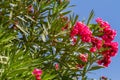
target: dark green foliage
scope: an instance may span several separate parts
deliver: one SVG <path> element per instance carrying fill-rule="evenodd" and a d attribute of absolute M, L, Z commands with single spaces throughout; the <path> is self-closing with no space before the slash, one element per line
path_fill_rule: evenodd
<path fill-rule="evenodd" d="M 67 15 L 72 11 L 68 11 L 67 9 L 70 5 L 68 0 L 64 0 L 60 2 L 62 0 L 1 0 L 0 3 L 0 61 L 0 73 L 0 79 L 3 80 L 35 80 L 34 75 L 33 77 L 32 72 L 34 68 L 38 68 L 43 70 L 43 72 L 42 77 L 41 75 L 42 80 L 77 80 L 79 76 L 83 76 L 84 80 L 86 80 L 86 78 L 85 74 L 89 71 L 95 70 L 101 68 L 100 66 L 94 67 L 88 65 L 91 65 L 97 60 L 97 55 L 91 55 L 89 50 L 87 49 L 91 46 L 85 46 L 85 44 L 81 42 L 80 38 L 78 36 L 78 40 L 79 40 L 75 46 L 72 46 L 70 40 L 70 32 L 78 18 L 78 16 L 76 15 Z M 78 57 L 79 53 L 88 53 L 91 57 L 88 58 L 90 62 L 86 63 L 82 63 Z M 91 31 L 93 28 L 94 35 L 97 35 L 97 26 L 99 26 L 95 24 L 88 24 L 90 21 L 94 14 L 92 10 L 91 13 L 87 23 L 87 25 L 90 25 Z M 75 65 L 79 63 L 85 64 L 85 68 L 82 70 L 77 69 Z M 55 63 L 59 64 L 59 70 L 55 70 Z M 96 56 L 95 60 L 92 60 L 92 56 Z M 68 30 L 62 30 L 62 28 L 66 28 Z"/>

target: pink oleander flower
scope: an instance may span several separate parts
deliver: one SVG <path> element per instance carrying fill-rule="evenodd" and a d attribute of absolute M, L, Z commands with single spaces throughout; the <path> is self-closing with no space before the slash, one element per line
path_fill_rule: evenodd
<path fill-rule="evenodd" d="M 102 54 L 106 54 L 112 57 L 116 55 L 118 50 L 118 43 L 116 42 L 112 42 L 108 43 L 104 43 L 103 47 L 106 48 L 108 48 L 108 50 L 102 52 Z"/>
<path fill-rule="evenodd" d="M 111 56 L 115 56 L 117 54 L 118 50 L 118 43 L 116 42 L 111 42 L 111 50 L 110 48 L 111 52 Z"/>
<path fill-rule="evenodd" d="M 76 23 L 71 32 L 70 35 L 71 38 L 74 38 L 74 36 L 79 35 L 80 36 L 82 41 L 85 42 L 91 42 L 92 32 L 91 31 L 84 23 L 80 22 L 76 22 Z"/>
<path fill-rule="evenodd" d="M 71 39 L 72 38 L 77 35 L 78 35 L 79 32 L 82 31 L 85 25 L 81 22 L 76 22 L 76 23 L 72 30 L 70 34 Z"/>
<path fill-rule="evenodd" d="M 79 35 L 80 35 L 83 42 L 91 42 L 92 33 L 88 27 L 86 26 L 85 25 L 82 31 L 79 31 Z"/>
<path fill-rule="evenodd" d="M 103 27 L 103 32 L 102 30 L 103 34 L 101 37 L 105 42 L 111 42 L 113 39 L 114 41 L 114 39 L 116 35 L 116 31 L 111 29 L 111 27 L 109 23 L 105 21 L 104 22 L 101 18 L 97 18 L 96 21 L 100 26 L 102 29 Z"/>
<path fill-rule="evenodd" d="M 76 22 L 76 23 L 75 27 L 80 31 L 84 30 L 83 29 L 86 25 L 82 22 Z"/>
<path fill-rule="evenodd" d="M 116 31 L 109 28 L 107 28 L 103 30 L 104 34 L 102 37 L 102 39 L 106 42 L 111 42 L 113 39 L 114 41 L 114 39 L 116 35 Z"/>
<path fill-rule="evenodd" d="M 76 67 L 78 69 L 80 69 L 84 67 L 84 65 L 82 64 L 77 64 Z"/>
<path fill-rule="evenodd" d="M 90 48 L 90 52 L 96 52 L 97 49 L 95 47 L 91 47 L 93 48 Z"/>
<path fill-rule="evenodd" d="M 98 18 L 100 17 L 96 18 L 96 22 L 100 25 L 101 28 L 110 28 L 111 27 L 109 23 L 105 21 L 102 20 L 102 18 Z"/>
<path fill-rule="evenodd" d="M 74 27 L 71 32 L 70 35 L 71 39 L 72 38 L 78 34 L 78 29 Z"/>
<path fill-rule="evenodd" d="M 36 80 L 41 80 L 42 70 L 41 69 L 37 69 L 35 68 L 32 73 L 34 76 L 35 74 Z"/>
<path fill-rule="evenodd" d="M 111 50 L 104 50 L 106 51 L 102 51 L 101 54 L 105 57 L 106 56 L 110 56 L 111 58 L 110 51 Z"/>
<path fill-rule="evenodd" d="M 97 61 L 97 63 L 100 65 L 104 65 L 102 66 L 108 67 L 111 62 L 110 56 L 104 56 L 103 59 Z"/>
<path fill-rule="evenodd" d="M 77 39 L 78 38 L 74 37 L 70 40 L 72 41 L 72 45 L 75 45 L 77 41 Z"/>
<path fill-rule="evenodd" d="M 81 61 L 86 62 L 88 61 L 88 54 L 80 54 L 79 57 Z"/>
<path fill-rule="evenodd" d="M 111 59 L 110 58 L 116 55 L 118 50 L 118 43 L 116 42 L 105 42 L 103 46 L 103 48 L 107 49 L 101 52 L 102 56 L 103 54 L 103 59 L 102 59 L 97 62 L 99 65 L 104 65 L 102 66 L 109 67 L 107 66 L 111 63 Z"/>
<path fill-rule="evenodd" d="M 95 47 L 97 47 L 95 48 L 99 50 L 102 46 L 102 40 L 98 39 L 99 38 L 92 37 L 91 41 L 92 39 L 91 43 L 92 41 L 92 46 Z"/>
<path fill-rule="evenodd" d="M 59 64 L 57 62 L 55 65 L 55 69 L 58 70 L 59 70 Z"/>

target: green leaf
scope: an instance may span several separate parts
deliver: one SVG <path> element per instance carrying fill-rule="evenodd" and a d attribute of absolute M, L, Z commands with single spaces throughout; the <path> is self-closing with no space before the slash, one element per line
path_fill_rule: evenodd
<path fill-rule="evenodd" d="M 74 21 L 74 25 L 75 23 L 78 19 L 78 17 L 80 16 L 76 15 Z"/>
<path fill-rule="evenodd" d="M 41 39 L 42 37 L 43 42 L 46 42 L 46 39 L 45 34 L 41 34 Z"/>
<path fill-rule="evenodd" d="M 38 23 L 36 21 L 29 16 L 27 15 L 24 16 L 29 19 L 33 22 Z"/>
<path fill-rule="evenodd" d="M 27 22 L 25 19 L 19 16 L 16 17 L 25 22 Z"/>
<path fill-rule="evenodd" d="M 21 68 L 13 70 L 10 72 L 7 73 L 9 74 L 8 77 L 18 74 L 27 70 L 29 68 Z"/>
<path fill-rule="evenodd" d="M 46 35 L 48 35 L 48 33 L 47 29 L 43 24 L 43 29 L 44 29 L 43 33 Z"/>
<path fill-rule="evenodd" d="M 63 31 L 59 32 L 59 33 L 55 35 L 55 37 L 66 34 L 68 32 L 66 31 Z"/>
<path fill-rule="evenodd" d="M 11 20 L 12 19 L 13 11 L 11 9 L 9 19 Z"/>
<path fill-rule="evenodd" d="M 95 29 L 100 27 L 99 26 L 98 24 L 89 24 L 87 25 L 91 28 L 89 29 L 94 29 L 97 30 Z"/>
<path fill-rule="evenodd" d="M 67 12 L 63 12 L 60 14 L 64 15 L 68 14 L 72 11 L 65 11 Z"/>
<path fill-rule="evenodd" d="M 94 11 L 92 10 L 89 15 L 88 21 L 87 22 L 87 26 L 89 24 L 91 20 L 94 16 Z"/>
<path fill-rule="evenodd" d="M 42 80 L 51 80 L 57 76 L 56 74 L 48 74 L 46 71 L 42 77 Z"/>
<path fill-rule="evenodd" d="M 74 25 L 78 19 L 78 17 L 80 16 L 76 15 L 72 14 L 74 15 L 70 15 L 70 20 L 72 23 L 72 25 Z"/>
<path fill-rule="evenodd" d="M 12 40 L 16 38 L 13 36 L 5 35 L 1 37 L 1 35 L 0 38 L 1 38 L 3 39 L 1 39 L 0 40 L 1 40 L 0 43 L 1 44 L 6 42 L 10 42 L 8 41 Z M 7 38 L 6 39 L 6 37 L 7 37 Z"/>
<path fill-rule="evenodd" d="M 23 28 L 19 25 L 17 25 L 15 26 L 19 29 L 26 35 L 28 33 L 23 29 L 25 28 Z"/>
<path fill-rule="evenodd" d="M 87 71 L 92 71 L 97 70 L 102 68 L 106 68 L 104 66 L 100 66 L 96 65 L 97 66 L 93 66 Z"/>

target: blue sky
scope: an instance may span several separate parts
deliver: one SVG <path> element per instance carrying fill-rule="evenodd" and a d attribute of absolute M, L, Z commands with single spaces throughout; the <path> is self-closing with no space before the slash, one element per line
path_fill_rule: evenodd
<path fill-rule="evenodd" d="M 73 4 L 77 5 L 73 8 L 70 9 L 73 10 L 74 13 L 79 15 L 79 20 L 85 19 L 87 20 L 89 14 L 92 9 L 94 10 L 95 14 L 94 21 L 95 19 L 95 18 L 100 17 L 107 21 L 111 24 L 112 28 L 113 29 L 117 30 L 117 35 L 115 39 L 115 41 L 119 42 L 120 45 L 120 34 L 119 36 L 120 32 L 120 8 L 119 10 L 120 4 L 120 0 L 70 0 L 72 5 Z M 120 80 L 119 77 L 120 79 L 120 51 L 119 49 L 117 56 L 112 58 L 112 62 L 108 68 L 102 69 L 97 71 L 93 71 L 93 73 L 88 75 L 90 76 L 88 77 L 96 78 L 96 79 L 100 76 L 104 75 L 112 79 L 113 80 Z M 93 20 L 92 22 L 94 22 Z"/>

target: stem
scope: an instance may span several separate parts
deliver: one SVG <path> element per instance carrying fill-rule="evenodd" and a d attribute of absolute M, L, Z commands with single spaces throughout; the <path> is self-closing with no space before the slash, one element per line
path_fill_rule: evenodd
<path fill-rule="evenodd" d="M 82 75 L 82 80 L 85 80 L 86 69 L 84 69 Z"/>

